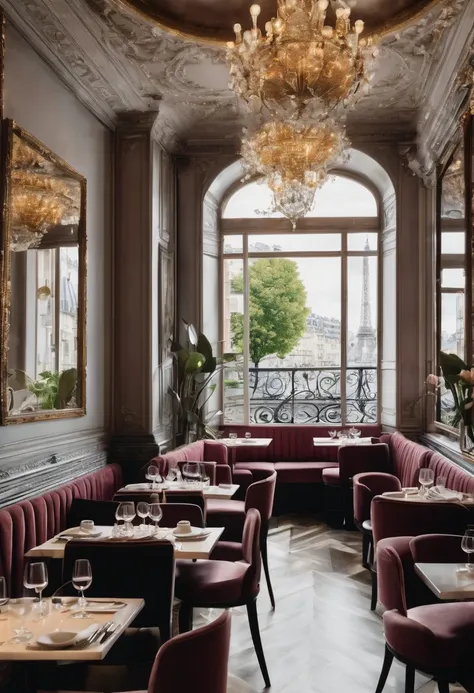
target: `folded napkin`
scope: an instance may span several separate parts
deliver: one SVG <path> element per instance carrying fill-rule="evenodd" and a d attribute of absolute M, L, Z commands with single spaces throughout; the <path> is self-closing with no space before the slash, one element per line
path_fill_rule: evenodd
<path fill-rule="evenodd" d="M 151 488 L 151 484 L 149 483 L 136 483 L 134 484 L 130 484 L 125 486 L 125 489 L 130 490 L 150 490 Z"/>
<path fill-rule="evenodd" d="M 458 501 L 462 498 L 462 494 L 458 492 L 447 489 L 443 487 L 435 486 L 428 490 L 426 497 L 430 500 L 453 501 Z"/>

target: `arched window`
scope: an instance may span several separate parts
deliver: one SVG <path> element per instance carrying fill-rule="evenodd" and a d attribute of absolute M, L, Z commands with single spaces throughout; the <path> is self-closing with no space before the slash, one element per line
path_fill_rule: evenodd
<path fill-rule="evenodd" d="M 296 232 L 291 232 L 289 222 L 280 215 L 268 215 L 272 194 L 265 183 L 252 182 L 237 189 L 223 205 L 221 222 L 222 244 L 222 310 L 221 333 L 225 351 L 237 351 L 244 355 L 242 366 L 227 367 L 224 378 L 223 398 L 225 423 L 308 423 L 339 424 L 374 423 L 379 421 L 378 390 L 378 349 L 381 322 L 379 294 L 380 278 L 378 201 L 370 190 L 358 181 L 338 174 L 318 191 L 312 212 L 298 223 Z"/>

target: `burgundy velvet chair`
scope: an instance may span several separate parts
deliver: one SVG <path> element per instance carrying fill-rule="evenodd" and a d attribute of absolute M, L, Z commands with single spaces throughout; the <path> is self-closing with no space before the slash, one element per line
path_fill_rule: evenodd
<path fill-rule="evenodd" d="M 149 682 L 147 693 L 226 693 L 227 687 L 228 664 L 231 624 L 230 611 L 224 611 L 216 620 L 201 628 L 174 637 L 161 648 L 155 660 Z"/>
<path fill-rule="evenodd" d="M 464 563 L 466 559 L 466 555 L 461 547 L 462 535 L 440 534 L 430 534 L 414 537 L 409 544 L 414 563 Z"/>
<path fill-rule="evenodd" d="M 145 606 L 132 624 L 137 628 L 160 628 L 160 643 L 167 641 L 171 636 L 172 611 L 174 595 L 175 569 L 174 548 L 170 542 L 150 539 L 146 541 L 132 542 L 89 541 L 85 542 L 71 540 L 65 547 L 63 566 L 63 584 L 71 579 L 75 560 L 82 558 L 90 560 L 93 578 L 91 586 L 87 592 L 87 597 L 141 598 L 145 599 Z"/>
<path fill-rule="evenodd" d="M 377 495 L 390 491 L 397 491 L 401 489 L 401 484 L 397 477 L 390 474 L 378 472 L 366 472 L 358 474 L 353 477 L 353 509 L 355 526 L 362 532 L 362 564 L 364 568 L 368 569 L 371 575 L 372 586 L 371 603 L 371 610 L 375 610 L 377 601 L 377 576 L 374 558 L 374 546 L 370 513 L 372 499 Z"/>
<path fill-rule="evenodd" d="M 325 501 L 326 515 L 341 515 L 342 523 L 348 528 L 353 528 L 353 496 L 352 489 L 354 476 L 366 472 L 374 472 L 389 473 L 391 469 L 388 444 L 379 442 L 365 445 L 355 444 L 342 445 L 338 449 L 338 467 L 323 469 L 322 477 L 325 488 Z"/>
<path fill-rule="evenodd" d="M 224 526 L 226 530 L 223 535 L 223 539 L 229 541 L 241 541 L 246 514 L 250 508 L 255 508 L 259 511 L 261 519 L 260 545 L 263 565 L 272 608 L 275 608 L 275 601 L 269 572 L 267 540 L 268 534 L 268 526 L 272 513 L 277 473 L 274 471 L 269 473 L 267 477 L 250 485 L 247 490 L 244 503 L 243 501 L 208 499 L 207 504 L 207 513 L 206 518 L 207 526 Z"/>
<path fill-rule="evenodd" d="M 116 523 L 115 514 L 119 502 L 76 498 L 72 500 L 67 517 L 67 527 L 74 527 L 79 526 L 81 521 L 86 519 L 93 520 L 96 525 L 101 526 L 112 526 Z"/>
<path fill-rule="evenodd" d="M 194 562 L 179 560 L 177 564 L 176 595 L 182 602 L 180 613 L 180 630 L 189 630 L 192 626 L 192 617 L 193 607 L 212 608 L 227 608 L 246 605 L 251 634 L 258 661 L 267 687 L 271 686 L 266 664 L 259 630 L 256 601 L 260 588 L 261 559 L 259 542 L 261 521 L 259 511 L 251 507 L 246 514 L 242 540 L 243 559 L 237 561 L 201 560 Z"/>
<path fill-rule="evenodd" d="M 384 661 L 376 693 L 382 693 L 394 658 L 406 665 L 405 693 L 414 693 L 415 669 L 436 678 L 440 693 L 449 693 L 449 682 L 461 682 L 471 678 L 474 672 L 474 665 L 472 661 L 472 644 L 474 637 L 474 603 L 446 603 L 426 605 L 408 609 L 406 603 L 403 567 L 397 552 L 388 546 L 379 557 L 379 569 L 384 575 L 384 580 L 379 582 L 382 600 L 388 608 L 383 617 L 386 644 Z"/>
<path fill-rule="evenodd" d="M 205 527 L 203 512 L 199 506 L 189 503 L 165 503 L 161 505 L 163 516 L 160 522 L 161 527 L 175 528 L 179 520 L 188 520 L 193 527 Z"/>

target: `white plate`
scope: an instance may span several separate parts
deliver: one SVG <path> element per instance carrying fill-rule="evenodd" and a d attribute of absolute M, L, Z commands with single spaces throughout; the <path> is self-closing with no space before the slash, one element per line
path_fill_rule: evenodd
<path fill-rule="evenodd" d="M 91 636 L 100 624 L 91 624 L 89 627 L 79 632 L 63 631 L 56 631 L 46 634 L 41 635 L 36 639 L 36 644 L 44 648 L 57 650 L 62 649 L 66 649 L 77 644 Z"/>
<path fill-rule="evenodd" d="M 74 527 L 76 528 L 71 528 L 64 531 L 60 534 L 58 538 L 64 538 L 62 537 L 73 538 L 97 538 L 101 536 L 103 532 L 96 530 L 92 532 L 83 531 L 78 527 Z"/>
<path fill-rule="evenodd" d="M 173 536 L 181 540 L 200 538 L 204 535 L 207 536 L 208 534 L 203 528 L 195 527 L 191 527 L 191 532 L 178 532 L 176 529 L 172 531 Z"/>
<path fill-rule="evenodd" d="M 232 484 L 219 483 L 218 487 L 225 490 L 229 489 L 229 491 L 232 487 Z"/>

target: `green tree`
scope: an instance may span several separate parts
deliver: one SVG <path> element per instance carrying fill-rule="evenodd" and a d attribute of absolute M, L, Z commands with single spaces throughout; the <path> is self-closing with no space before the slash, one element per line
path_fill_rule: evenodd
<path fill-rule="evenodd" d="M 249 321 L 250 325 L 249 344 L 250 357 L 256 368 L 265 356 L 274 354 L 283 359 L 298 343 L 306 328 L 306 321 L 309 311 L 306 307 L 307 293 L 300 277 L 297 263 L 292 260 L 276 258 L 256 260 L 249 268 Z M 231 313 L 232 347 L 242 354 L 243 348 L 243 314 Z M 232 281 L 232 290 L 236 293 L 243 293 L 243 275 L 237 275 Z"/>

